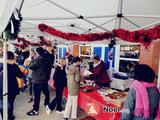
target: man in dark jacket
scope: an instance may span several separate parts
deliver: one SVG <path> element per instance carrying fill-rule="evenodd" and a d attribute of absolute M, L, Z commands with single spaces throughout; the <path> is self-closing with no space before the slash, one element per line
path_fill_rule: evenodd
<path fill-rule="evenodd" d="M 23 77 L 23 73 L 20 70 L 18 66 L 18 65 L 15 64 L 15 60 L 13 52 L 8 51 L 7 54 L 7 67 L 8 75 L 7 73 L 8 81 L 8 120 L 12 120 L 16 118 L 15 117 L 13 114 L 14 106 L 14 102 L 16 97 L 19 93 L 19 89 L 17 79 L 17 77 L 21 78 Z M 1 81 L 0 85 L 1 83 L 0 88 L 0 98 L 1 104 L 0 102 L 1 113 L 2 115 L 2 111 L 3 105 L 2 107 L 3 95 L 3 71 L 1 66 L 0 69 L 1 67 L 0 78 L 0 83 Z"/>
<path fill-rule="evenodd" d="M 45 100 L 44 105 L 47 106 L 49 104 L 50 96 L 48 88 L 48 81 L 50 77 L 51 76 L 47 73 L 51 70 L 50 64 L 51 65 L 48 57 L 45 53 L 44 49 L 41 47 L 40 47 L 36 49 L 37 54 L 38 52 L 38 57 L 35 59 L 30 63 L 30 67 L 29 67 L 32 71 L 32 76 L 33 82 L 34 86 L 33 84 L 34 96 L 35 96 L 34 101 L 33 109 L 31 111 L 27 112 L 27 115 L 31 116 L 38 115 L 40 100 L 40 98 L 41 92 L 42 90 L 45 95 Z"/>

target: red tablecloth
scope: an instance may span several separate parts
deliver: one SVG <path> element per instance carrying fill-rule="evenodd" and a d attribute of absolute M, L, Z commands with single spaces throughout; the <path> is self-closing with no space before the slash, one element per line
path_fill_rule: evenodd
<path fill-rule="evenodd" d="M 104 111 L 104 107 L 109 106 L 111 108 L 116 107 L 117 106 L 110 104 L 106 105 L 108 104 L 104 101 L 102 96 L 100 96 L 100 94 L 96 91 L 98 90 L 96 90 L 89 92 L 83 92 L 81 89 L 78 96 L 78 106 L 84 110 L 88 112 L 88 108 L 89 109 L 91 110 L 91 108 L 93 113 L 94 111 L 92 110 L 96 110 L 97 114 L 94 114 L 92 117 L 96 118 L 96 120 L 119 120 L 121 115 L 121 113 L 119 112 L 106 112 Z M 65 88 L 64 91 L 64 96 L 67 97 L 68 93 L 67 88 Z M 93 106 L 92 108 L 90 107 Z"/>
<path fill-rule="evenodd" d="M 90 109 L 91 110 L 93 111 L 91 112 L 95 112 L 98 114 L 94 114 L 92 117 L 96 118 L 96 120 L 119 120 L 121 115 L 121 113 L 119 112 L 106 112 L 104 111 L 104 107 L 108 106 L 108 107 L 112 108 L 116 108 L 118 107 L 112 104 L 107 104 L 105 100 L 104 102 L 102 95 L 101 97 L 100 94 L 96 91 L 98 90 L 96 90 L 89 92 L 83 92 L 81 89 L 78 96 L 78 106 L 82 109 L 86 111 L 89 115 L 92 115 L 88 113 Z M 66 87 L 63 94 L 66 98 L 68 95 L 68 91 Z M 50 80 L 49 83 L 50 86 L 55 89 L 53 85 L 53 80 Z M 91 107 L 92 106 L 94 107 Z M 94 111 L 95 110 L 97 111 Z"/>

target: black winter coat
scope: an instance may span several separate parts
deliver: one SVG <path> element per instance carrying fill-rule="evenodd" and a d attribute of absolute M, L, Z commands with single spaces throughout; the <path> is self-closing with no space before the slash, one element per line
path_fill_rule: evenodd
<path fill-rule="evenodd" d="M 13 64 L 7 64 L 8 74 L 8 97 L 9 99 L 12 98 L 12 97 L 18 95 L 16 94 L 20 94 L 19 93 L 18 83 L 16 77 L 22 78 L 23 76 L 23 74 L 20 70 L 18 66 L 19 65 Z M 1 83 L 0 88 L 0 99 L 4 98 L 3 97 L 3 72 L 1 72 L 0 75 L 0 85 Z"/>
<path fill-rule="evenodd" d="M 50 77 L 51 65 L 49 60 L 47 56 L 40 56 L 38 57 L 32 61 L 31 62 L 29 68 L 32 70 L 33 82 L 38 84 L 43 83 L 47 83 Z"/>
<path fill-rule="evenodd" d="M 55 84 L 56 89 L 58 87 L 63 87 L 67 86 L 67 80 L 65 68 L 64 66 L 62 70 L 60 66 L 57 66 L 55 70 L 55 72 L 53 77 Z"/>

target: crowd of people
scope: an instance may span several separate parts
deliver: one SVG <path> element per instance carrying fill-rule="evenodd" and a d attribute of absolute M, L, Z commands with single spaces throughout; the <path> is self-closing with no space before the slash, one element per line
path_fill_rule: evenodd
<path fill-rule="evenodd" d="M 18 49 L 15 53 L 8 51 L 7 54 L 8 83 L 8 120 L 14 120 L 15 118 L 13 113 L 14 107 L 14 102 L 17 95 L 22 92 L 27 88 L 29 93 L 29 98 L 28 103 L 31 103 L 33 100 L 33 108 L 29 111 L 27 113 L 28 116 L 34 116 L 39 115 L 40 103 L 42 92 L 45 96 L 44 105 L 46 109 L 46 113 L 49 114 L 55 109 L 56 109 L 58 113 L 63 113 L 63 120 L 67 120 L 70 118 L 77 120 L 78 94 L 80 86 L 80 81 L 82 77 L 90 79 L 95 81 L 98 85 L 105 87 L 110 87 L 110 79 L 107 73 L 105 63 L 97 56 L 93 56 L 93 62 L 89 65 L 89 69 L 92 74 L 87 76 L 82 76 L 80 69 L 80 66 L 82 61 L 80 57 L 74 57 L 71 55 L 66 56 L 66 58 L 59 59 L 59 63 L 55 64 L 55 60 L 54 49 L 46 49 L 39 47 L 34 50 L 28 51 L 23 48 Z M 122 120 L 146 120 L 144 119 L 152 120 L 160 114 L 160 108 L 159 104 L 160 98 L 160 94 L 157 88 L 154 83 L 155 74 L 153 70 L 149 66 L 140 64 L 141 65 L 137 65 L 134 71 L 135 76 L 135 80 L 128 94 L 128 97 L 123 108 L 128 110 L 130 112 L 122 111 Z M 3 65 L 4 64 L 0 63 L 0 112 L 3 119 Z M 50 78 L 51 71 L 54 67 L 55 71 L 52 77 L 54 81 L 55 91 L 56 92 L 55 97 L 51 102 L 50 98 L 50 94 L 48 82 Z M 68 97 L 66 105 L 63 111 L 62 105 L 62 101 L 63 91 L 66 86 L 68 89 Z"/>

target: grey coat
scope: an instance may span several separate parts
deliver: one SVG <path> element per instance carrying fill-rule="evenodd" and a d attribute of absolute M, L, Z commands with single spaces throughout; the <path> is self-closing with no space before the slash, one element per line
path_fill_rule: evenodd
<path fill-rule="evenodd" d="M 148 97 L 149 97 L 150 113 L 150 117 L 147 119 L 142 118 L 144 117 L 137 117 L 133 115 L 134 110 L 135 106 L 136 94 L 134 89 L 130 89 L 128 95 L 128 97 L 125 102 L 123 111 L 122 112 L 121 120 L 154 120 L 156 116 L 157 111 L 160 99 L 160 95 L 157 89 L 153 88 L 147 88 Z"/>
<path fill-rule="evenodd" d="M 74 96 L 78 95 L 80 84 L 80 68 L 75 64 L 71 64 L 73 65 L 68 66 L 66 71 L 67 75 L 67 83 L 68 91 L 70 96 Z"/>

